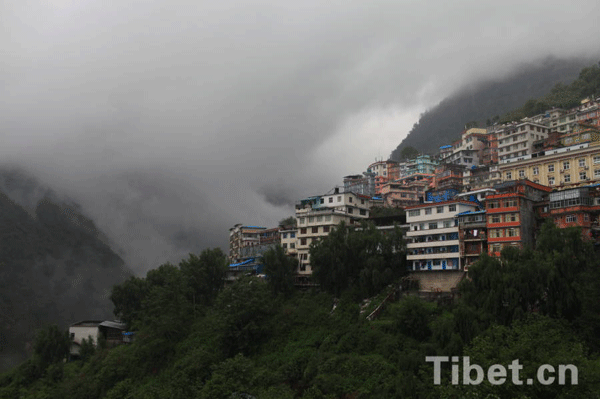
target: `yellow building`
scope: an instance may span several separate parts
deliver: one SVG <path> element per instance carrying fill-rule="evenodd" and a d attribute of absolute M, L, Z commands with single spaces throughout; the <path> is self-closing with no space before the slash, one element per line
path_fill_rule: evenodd
<path fill-rule="evenodd" d="M 586 143 L 558 149 L 544 151 L 540 153 L 508 160 L 500 161 L 499 166 L 502 181 L 518 180 L 526 178 L 536 183 L 552 187 L 563 188 L 580 185 L 585 185 L 595 182 L 600 182 L 600 147 L 597 143 Z"/>

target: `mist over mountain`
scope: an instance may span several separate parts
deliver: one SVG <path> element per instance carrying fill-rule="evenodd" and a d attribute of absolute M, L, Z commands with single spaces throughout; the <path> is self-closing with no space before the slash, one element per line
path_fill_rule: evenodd
<path fill-rule="evenodd" d="M 93 222 L 82 214 L 77 204 L 61 197 L 32 178 L 17 170 L 0 170 L 0 370 L 6 369 L 25 359 L 37 329 L 47 324 L 57 324 L 62 328 L 80 319 L 112 319 L 112 305 L 109 298 L 112 286 L 121 282 L 132 274 L 124 262 L 108 244 L 107 238 L 98 230 Z"/>
<path fill-rule="evenodd" d="M 406 138 L 391 152 L 390 159 L 400 160 L 400 153 L 403 147 L 411 146 L 424 153 L 435 153 L 441 145 L 449 144 L 453 141 L 457 140 L 466 123 L 476 121 L 482 127 L 486 125 L 487 120 L 497 116 L 501 117 L 506 113 L 522 106 L 527 100 L 545 95 L 558 83 L 568 84 L 578 76 L 581 69 L 592 64 L 593 60 L 580 58 L 560 59 L 550 57 L 537 64 L 524 65 L 506 78 L 475 83 L 458 91 L 421 115 L 419 121 L 415 124 Z"/>

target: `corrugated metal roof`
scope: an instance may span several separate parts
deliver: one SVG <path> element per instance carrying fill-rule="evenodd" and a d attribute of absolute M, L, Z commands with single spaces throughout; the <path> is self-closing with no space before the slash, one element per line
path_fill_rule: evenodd
<path fill-rule="evenodd" d="M 124 323 L 119 322 L 115 321 L 105 321 L 101 323 L 100 322 L 100 326 L 117 329 L 124 330 L 126 329 L 126 324 Z"/>

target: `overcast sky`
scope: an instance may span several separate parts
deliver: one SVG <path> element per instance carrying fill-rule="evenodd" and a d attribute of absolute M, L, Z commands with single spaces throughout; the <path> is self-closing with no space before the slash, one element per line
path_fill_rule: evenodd
<path fill-rule="evenodd" d="M 293 202 L 307 196 L 325 193 L 349 174 L 360 173 L 377 157 L 387 158 L 423 112 L 463 85 L 482 79 L 505 76 L 520 66 L 549 56 L 569 57 L 598 54 L 599 1 L 503 1 L 499 2 L 471 1 L 304 1 L 61 0 L 0 1 L 0 103 L 1 161 L 25 168 L 48 185 L 78 201 L 104 232 L 120 247 L 127 262 L 140 274 L 167 261 L 176 262 L 189 252 L 215 246 L 227 247 L 228 229 L 236 223 L 272 226 L 293 212 Z"/>

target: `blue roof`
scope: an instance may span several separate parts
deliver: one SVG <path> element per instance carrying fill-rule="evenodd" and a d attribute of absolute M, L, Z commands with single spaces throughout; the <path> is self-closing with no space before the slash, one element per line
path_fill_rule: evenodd
<path fill-rule="evenodd" d="M 229 267 L 235 267 L 252 263 L 255 259 L 253 258 L 251 258 L 243 262 L 234 264 L 230 264 Z"/>
<path fill-rule="evenodd" d="M 251 228 L 266 229 L 266 227 L 258 226 L 244 226 L 242 227 Z"/>
<path fill-rule="evenodd" d="M 452 145 L 446 145 L 439 147 L 439 149 L 453 148 L 452 147 Z"/>
<path fill-rule="evenodd" d="M 487 212 L 484 210 L 480 211 L 467 211 L 456 214 L 455 216 L 461 216 L 471 214 L 482 214 Z"/>

